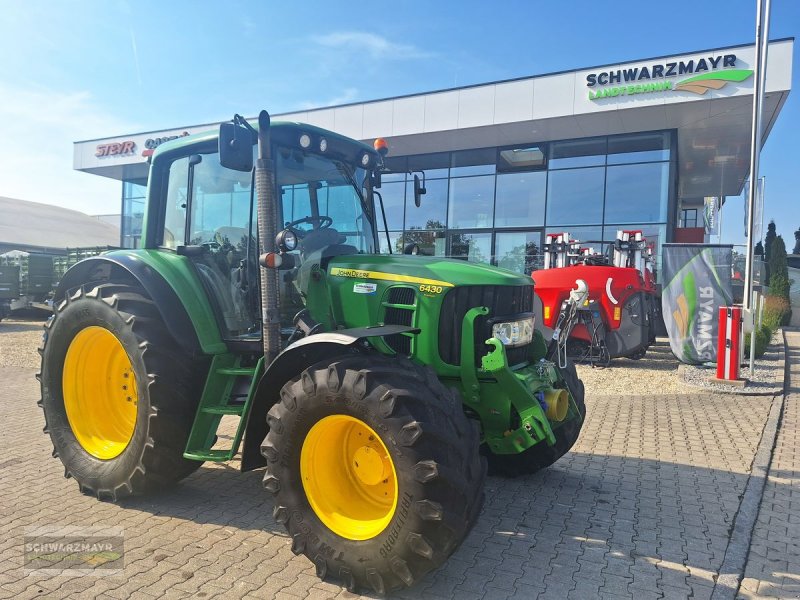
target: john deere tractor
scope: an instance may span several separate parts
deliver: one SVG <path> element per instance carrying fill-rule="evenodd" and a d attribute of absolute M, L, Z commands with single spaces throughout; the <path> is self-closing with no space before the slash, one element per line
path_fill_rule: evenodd
<path fill-rule="evenodd" d="M 41 403 L 54 452 L 83 492 L 110 501 L 162 489 L 194 472 L 205 461 L 230 461 L 240 452 L 243 472 L 266 466 L 263 485 L 274 497 L 274 518 L 288 530 L 294 552 L 313 560 L 320 577 L 337 577 L 351 590 L 368 588 L 379 594 L 409 586 L 445 561 L 467 534 L 480 513 L 487 465 L 501 475 L 528 474 L 552 464 L 575 443 L 585 414 L 583 386 L 569 363 L 559 367 L 533 322 L 533 291 L 529 277 L 492 267 L 441 258 L 377 253 L 385 225 L 380 189 L 385 144 L 372 147 L 316 127 L 295 123 L 272 123 L 264 111 L 253 124 L 237 116 L 214 132 L 181 138 L 161 145 L 152 156 L 141 249 L 114 251 L 73 265 L 60 282 L 41 350 Z M 225 416 L 239 419 L 233 440 L 216 435 Z M 418 204 L 425 187 L 415 176 L 414 194 Z"/>

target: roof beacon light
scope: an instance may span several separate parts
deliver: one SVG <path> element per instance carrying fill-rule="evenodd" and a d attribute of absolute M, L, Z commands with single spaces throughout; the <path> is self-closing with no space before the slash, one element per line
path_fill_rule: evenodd
<path fill-rule="evenodd" d="M 384 138 L 376 138 L 373 145 L 375 150 L 383 157 L 387 155 L 389 150 L 388 148 L 388 144 Z"/>

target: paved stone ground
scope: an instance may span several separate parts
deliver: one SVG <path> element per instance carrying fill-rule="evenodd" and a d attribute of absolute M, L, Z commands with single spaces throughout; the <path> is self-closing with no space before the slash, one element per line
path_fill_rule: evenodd
<path fill-rule="evenodd" d="M 782 419 L 773 454 L 769 473 L 761 503 L 758 518 L 754 529 L 743 582 L 740 591 L 740 598 L 778 597 L 789 598 L 800 598 L 800 331 L 787 331 L 787 361 L 790 365 L 786 399 L 783 410 Z"/>
<path fill-rule="evenodd" d="M 662 598 L 708 598 L 728 542 L 728 535 L 769 408 L 770 397 L 729 397 L 717 395 L 660 395 L 643 379 L 639 396 L 587 396 L 588 419 L 575 450 L 549 469 L 534 476 L 512 480 L 488 478 L 485 508 L 474 530 L 445 566 L 399 597 L 406 598 Z M 64 597 L 121 599 L 164 597 L 354 598 L 336 583 L 317 580 L 310 562 L 291 553 L 289 539 L 272 518 L 272 501 L 260 486 L 261 472 L 240 474 L 237 462 L 205 466 L 175 488 L 153 497 L 126 500 L 117 506 L 80 495 L 74 481 L 63 479 L 60 461 L 50 457 L 51 443 L 41 431 L 43 420 L 36 403 L 38 392 L 32 369 L 0 368 L 0 420 L 4 425 L 0 453 L 0 598 Z M 22 568 L 22 537 L 26 527 L 43 525 L 116 526 L 125 528 L 125 567 L 122 575 L 105 577 L 26 575 Z"/>

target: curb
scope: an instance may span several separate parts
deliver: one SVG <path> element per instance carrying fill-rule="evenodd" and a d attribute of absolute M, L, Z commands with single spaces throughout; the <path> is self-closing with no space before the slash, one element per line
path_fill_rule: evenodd
<path fill-rule="evenodd" d="M 723 600 L 734 599 L 738 593 L 744 573 L 754 526 L 757 519 L 771 460 L 784 403 L 788 373 L 786 366 L 784 349 L 784 389 L 774 397 L 753 462 L 750 475 L 738 510 L 735 517 L 730 539 L 711 596 L 711 600 Z M 785 350 L 786 344 L 785 332 L 782 332 Z"/>

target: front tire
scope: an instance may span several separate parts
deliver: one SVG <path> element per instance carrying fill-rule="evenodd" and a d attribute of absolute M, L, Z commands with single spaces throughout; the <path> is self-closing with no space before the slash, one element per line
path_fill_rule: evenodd
<path fill-rule="evenodd" d="M 440 566 L 461 543 L 480 512 L 486 467 L 479 454 L 479 428 L 465 417 L 459 397 L 440 383 L 431 370 L 416 365 L 405 359 L 359 354 L 313 365 L 281 389 L 281 401 L 271 409 L 267 418 L 270 429 L 261 449 L 268 463 L 263 486 L 275 496 L 274 515 L 292 537 L 292 550 L 313 560 L 320 578 L 330 574 L 342 580 L 350 591 L 366 588 L 380 594 L 412 585 L 426 573 Z"/>
<path fill-rule="evenodd" d="M 184 459 L 182 455 L 200 396 L 205 376 L 204 364 L 193 362 L 169 335 L 156 307 L 136 286 L 104 283 L 78 289 L 58 305 L 52 318 L 45 326 L 41 368 L 41 405 L 45 418 L 45 431 L 49 433 L 54 447 L 53 456 L 60 458 L 65 468 L 65 476 L 75 478 L 83 492 L 108 501 L 158 490 L 183 478 L 198 468 L 201 463 Z"/>
<path fill-rule="evenodd" d="M 489 469 L 492 474 L 513 477 L 532 474 L 553 464 L 571 449 L 577 440 L 586 415 L 584 383 L 580 380 L 573 362 L 568 361 L 566 367 L 560 370 L 563 386 L 569 391 L 577 406 L 580 413 L 580 419 L 574 418 L 565 423 L 555 430 L 556 443 L 552 446 L 547 446 L 545 442 L 541 442 L 518 454 L 500 455 L 486 450 L 489 463 Z"/>

